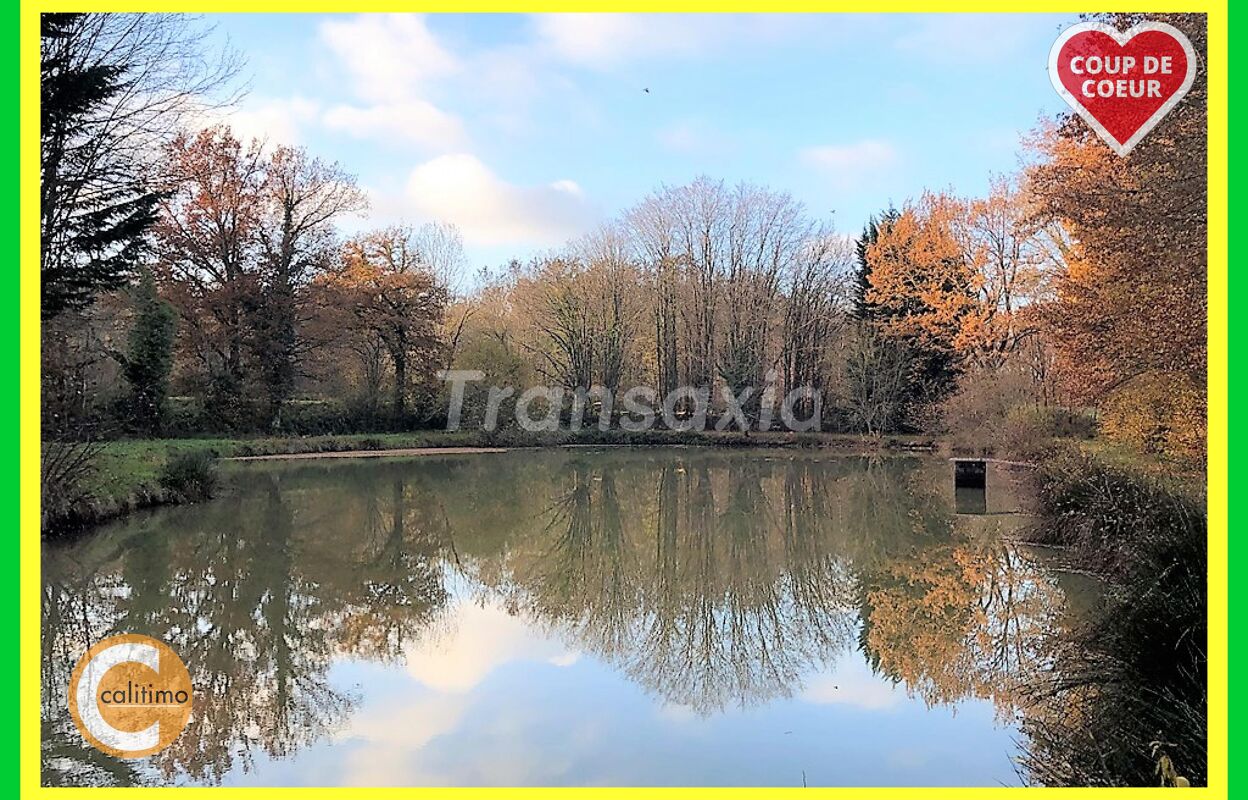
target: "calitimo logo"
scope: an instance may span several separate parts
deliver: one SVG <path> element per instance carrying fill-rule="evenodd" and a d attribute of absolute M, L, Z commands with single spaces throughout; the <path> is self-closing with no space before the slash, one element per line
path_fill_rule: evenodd
<path fill-rule="evenodd" d="M 138 758 L 158 752 L 173 742 L 189 722 L 193 698 L 189 672 L 177 654 L 161 641 L 139 634 L 123 634 L 108 638 L 91 647 L 74 668 L 69 684 L 69 708 L 71 716 L 85 739 L 103 752 L 123 758 Z"/>

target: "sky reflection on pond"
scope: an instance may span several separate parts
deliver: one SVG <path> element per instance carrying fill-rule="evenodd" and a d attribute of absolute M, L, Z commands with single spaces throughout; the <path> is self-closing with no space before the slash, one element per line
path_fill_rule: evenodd
<path fill-rule="evenodd" d="M 224 494 L 210 503 L 137 515 L 71 544 L 44 546 L 44 782 L 53 784 L 468 785 L 990 785 L 1016 783 L 1017 687 L 1041 659 L 1039 645 L 1064 622 L 1061 581 L 1001 539 L 1017 516 L 957 516 L 948 463 L 934 459 L 860 459 L 809 453 L 674 450 L 511 452 L 416 459 L 248 464 L 228 469 Z M 170 750 L 126 764 L 86 749 L 66 718 L 64 690 L 72 664 L 90 643 L 116 630 L 149 633 L 168 641 L 187 663 L 198 691 L 195 720 Z M 989 511 L 1014 510 L 1007 488 L 989 483 Z"/>

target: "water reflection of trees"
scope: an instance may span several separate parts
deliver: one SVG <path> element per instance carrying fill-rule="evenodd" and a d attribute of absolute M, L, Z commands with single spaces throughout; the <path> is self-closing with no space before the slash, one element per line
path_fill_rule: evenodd
<path fill-rule="evenodd" d="M 666 700 L 706 711 L 731 703 L 747 704 L 789 692 L 803 671 L 828 660 L 846 643 L 851 626 L 847 612 L 844 571 L 832 553 L 819 565 L 819 545 L 786 553 L 783 544 L 785 518 L 764 492 L 761 462 L 739 461 L 724 466 L 704 462 L 660 464 L 650 480 L 638 480 L 641 474 L 610 466 L 574 465 L 571 488 L 550 507 L 547 524 L 533 544 L 516 552 L 510 568 L 516 578 L 513 589 L 536 618 L 560 621 L 580 645 L 621 666 L 626 673 Z"/>
<path fill-rule="evenodd" d="M 899 460 L 871 462 L 805 457 L 748 458 L 702 453 L 695 456 L 622 462 L 582 461 L 568 465 L 564 484 L 531 536 L 522 536 L 506 552 L 507 566 L 489 571 L 508 578 L 500 585 L 511 606 L 572 633 L 578 644 L 621 666 L 634 679 L 665 700 L 708 712 L 730 704 L 749 704 L 794 693 L 805 674 L 834 662 L 851 644 L 867 585 L 905 559 L 947 558 L 953 536 L 948 513 L 923 462 Z M 1011 603 L 1022 584 L 1003 588 L 992 583 L 986 567 L 981 581 L 989 595 Z M 876 662 L 897 660 L 894 643 L 880 636 L 868 648 Z M 965 625 L 944 655 L 969 643 Z M 1030 633 L 1007 627 L 997 639 Z M 954 633 L 945 629 L 929 636 L 930 643 Z M 980 613 L 995 622 L 992 601 Z M 941 700 L 956 700 L 951 686 Z M 962 663 L 980 655 L 968 650 Z"/>
<path fill-rule="evenodd" d="M 867 592 L 869 623 L 864 644 L 876 668 L 931 704 L 950 704 L 968 696 L 992 700 L 1004 716 L 1016 712 L 1019 694 L 1043 664 L 1042 642 L 1059 629 L 1062 600 L 1059 590 L 1034 562 L 1023 557 L 1015 548 L 994 538 L 976 541 L 955 540 L 928 548 L 894 561 L 872 577 Z"/>
<path fill-rule="evenodd" d="M 328 734 L 345 721 L 357 698 L 333 688 L 325 674 L 336 656 L 346 652 L 370 658 L 393 657 L 404 639 L 432 617 L 445 602 L 436 535 L 422 503 L 413 502 L 401 484 L 384 505 L 371 492 L 358 496 L 359 504 L 334 508 L 300 489 L 288 490 L 278 474 L 259 474 L 250 489 L 205 506 L 149 517 L 150 524 L 128 525 L 76 546 L 46 550 L 43 593 L 44 776 L 51 781 L 98 784 L 157 782 L 174 778 L 214 783 L 235 767 L 249 768 L 256 754 L 281 758 Z M 90 643 L 117 631 L 147 633 L 168 642 L 190 668 L 197 698 L 191 723 L 171 747 L 152 759 L 150 769 L 138 770 L 85 747 L 67 719 L 65 694 L 72 665 Z"/>
<path fill-rule="evenodd" d="M 351 714 L 356 698 L 335 688 L 326 672 L 342 654 L 381 662 L 405 658 L 405 647 L 448 620 L 447 575 L 459 572 L 472 591 L 497 598 L 510 612 L 611 663 L 659 699 L 704 713 L 797 693 L 806 674 L 860 656 L 931 703 L 952 703 L 965 696 L 988 697 L 1008 707 L 1058 604 L 1054 589 L 1031 564 L 990 535 L 966 536 L 953 526 L 942 465 L 917 459 L 860 460 L 801 454 L 743 455 L 713 451 L 668 452 L 416 461 L 249 469 L 236 489 L 209 505 L 167 510 L 45 554 L 44 608 L 45 776 L 49 782 L 131 783 L 176 778 L 211 783 L 262 754 L 279 759 L 329 734 Z M 150 633 L 171 643 L 191 668 L 198 701 L 192 725 L 146 774 L 82 748 L 64 713 L 68 670 L 88 644 L 116 630 Z"/>
<path fill-rule="evenodd" d="M 1193 528 L 1177 535 L 1170 531 L 1141 545 L 1139 573 L 1102 594 L 1103 605 L 1067 633 L 1043 642 L 1050 664 L 1026 689 L 1030 707 L 1022 726 L 1028 745 L 1021 763 L 1031 783 L 1055 785 L 1175 785 L 1178 777 L 1197 787 L 1207 783 L 1207 565 L 1203 536 L 1205 520 L 1195 514 L 1184 522 Z"/>

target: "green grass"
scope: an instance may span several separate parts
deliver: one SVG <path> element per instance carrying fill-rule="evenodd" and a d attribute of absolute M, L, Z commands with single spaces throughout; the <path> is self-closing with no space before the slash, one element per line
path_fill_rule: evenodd
<path fill-rule="evenodd" d="M 85 481 L 87 498 L 78 510 L 82 519 L 89 523 L 102 521 L 142 507 L 176 501 L 158 480 L 165 465 L 174 455 L 205 450 L 217 458 L 362 450 L 456 447 L 529 447 L 583 445 L 693 445 L 735 447 L 817 447 L 853 452 L 870 452 L 911 447 L 929 447 L 934 443 L 930 437 L 904 436 L 869 438 L 851 434 L 738 433 L 653 431 L 643 432 L 587 430 L 576 432 L 531 433 L 520 431 L 505 431 L 489 434 L 482 431 L 425 431 L 393 433 L 291 437 L 155 439 L 118 440 L 105 443 L 95 462 L 95 468 Z"/>
<path fill-rule="evenodd" d="M 531 433 L 512 430 L 489 434 L 479 430 L 450 432 L 438 430 L 392 433 L 281 437 L 152 439 L 119 440 L 105 443 L 86 485 L 89 500 L 86 518 L 101 521 L 136 508 L 172 501 L 158 480 L 162 469 L 173 455 L 204 450 L 219 458 L 346 451 L 452 447 L 528 447 L 582 445 L 677 445 L 739 447 L 808 447 L 859 453 L 937 446 L 932 436 L 890 436 L 870 438 L 855 434 L 813 433 L 790 433 L 688 432 L 664 431 L 632 432 L 616 429 L 603 432 L 592 428 L 578 432 Z M 1074 443 L 1079 448 L 1110 463 L 1141 469 L 1180 485 L 1204 483 L 1201 467 L 1160 460 L 1099 439 Z"/>

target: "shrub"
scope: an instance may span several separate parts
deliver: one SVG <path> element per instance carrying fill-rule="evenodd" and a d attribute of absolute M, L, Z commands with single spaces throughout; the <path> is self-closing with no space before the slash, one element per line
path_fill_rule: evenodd
<path fill-rule="evenodd" d="M 1041 462 L 1038 477 L 1038 501 L 1043 523 L 1036 531 L 1037 542 L 1068 547 L 1081 565 L 1085 568 L 1121 581 L 1129 578 L 1136 566 L 1154 558 L 1166 561 L 1204 559 L 1206 521 L 1205 500 L 1200 488 L 1188 485 L 1138 466 L 1113 462 L 1073 446 L 1056 449 Z"/>
<path fill-rule="evenodd" d="M 1117 388 L 1101 406 L 1101 430 L 1107 437 L 1127 444 L 1145 453 L 1192 459 L 1202 458 L 1205 450 L 1206 418 L 1203 391 L 1186 376 L 1169 373 L 1150 373 L 1138 377 Z"/>
<path fill-rule="evenodd" d="M 996 449 L 1005 454 L 1022 458 L 1034 459 L 1046 452 L 1056 438 L 1090 439 L 1095 431 L 1095 423 L 1092 415 L 1058 407 L 1030 406 L 1020 406 L 1009 410 L 995 428 L 995 434 L 999 445 Z"/>
<path fill-rule="evenodd" d="M 43 442 L 41 449 L 41 529 L 47 531 L 70 524 L 83 513 L 84 504 L 91 498 L 87 485 L 96 471 L 101 446 L 96 442 L 52 441 Z"/>
<path fill-rule="evenodd" d="M 1039 473 L 1040 523 L 1033 535 L 1038 542 L 1065 547 L 1070 561 L 1108 580 L 1104 608 L 1051 643 L 1049 664 L 1031 696 L 1036 705 L 1021 725 L 1028 740 L 1021 763 L 1033 781 L 1053 785 L 1157 785 L 1162 758 L 1172 772 L 1197 785 L 1205 783 L 1207 756 L 1206 678 L 1207 604 L 1206 514 L 1203 493 L 1198 489 L 1134 465 L 1110 462 L 1072 447 L 1059 450 L 1043 461 Z"/>
<path fill-rule="evenodd" d="M 158 478 L 160 485 L 168 492 L 182 502 L 193 502 L 208 499 L 215 493 L 217 478 L 215 459 L 212 453 L 206 450 L 190 450 L 171 455 L 163 466 Z"/>
<path fill-rule="evenodd" d="M 1059 407 L 1039 404 L 1034 382 L 1024 372 L 1007 367 L 1000 370 L 981 370 L 964 374 L 956 392 L 942 404 L 940 425 L 956 451 L 1033 458 L 1046 450 L 1055 438 L 1090 438 L 1095 430 L 1094 420 L 1089 414 Z"/>

